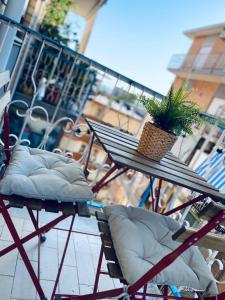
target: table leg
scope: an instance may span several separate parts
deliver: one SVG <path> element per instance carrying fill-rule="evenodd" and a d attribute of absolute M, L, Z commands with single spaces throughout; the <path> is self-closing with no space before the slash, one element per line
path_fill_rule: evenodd
<path fill-rule="evenodd" d="M 153 186 L 155 179 L 155 177 L 151 178 L 153 177 L 151 175 L 150 178 L 151 192 L 150 190 L 152 201 L 152 211 L 155 211 L 155 202 L 154 193 Z"/>
<path fill-rule="evenodd" d="M 159 203 L 160 197 L 160 193 L 162 184 L 162 180 L 160 178 L 159 180 L 159 184 L 157 190 L 156 197 L 155 208 L 155 212 L 159 211 L 158 210 Z"/>
<path fill-rule="evenodd" d="M 90 160 L 90 156 L 94 140 L 95 135 L 94 134 L 93 132 L 92 135 L 89 148 L 88 151 L 87 157 L 84 168 L 84 173 L 87 178 L 88 174 L 88 169 L 87 171 L 89 160 Z"/>
<path fill-rule="evenodd" d="M 129 169 L 127 168 L 125 168 L 123 169 L 112 177 L 110 179 L 106 180 L 107 178 L 117 170 L 118 170 L 118 168 L 117 166 L 113 166 L 103 177 L 103 178 L 98 181 L 92 189 L 93 192 L 96 193 L 102 188 L 109 183 L 124 173 Z"/>

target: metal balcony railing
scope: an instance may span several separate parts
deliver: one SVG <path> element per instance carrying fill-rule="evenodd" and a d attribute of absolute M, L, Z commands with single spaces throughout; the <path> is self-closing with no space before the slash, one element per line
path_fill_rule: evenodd
<path fill-rule="evenodd" d="M 139 95 L 144 94 L 161 98 L 164 96 L 147 87 L 69 48 L 60 44 L 53 40 L 21 24 L 0 14 L 0 26 L 5 29 L 5 35 L 0 43 L 0 55 L 3 55 L 3 46 L 8 34 L 12 29 L 16 31 L 16 35 L 8 66 L 11 73 L 11 81 L 9 87 L 12 93 L 12 100 L 10 106 L 11 126 L 12 138 L 18 143 L 26 143 L 33 147 L 38 147 L 52 150 L 58 147 L 61 137 L 65 132 L 73 137 L 79 135 L 86 134 L 86 129 L 82 124 L 82 130 L 78 130 L 79 134 L 75 133 L 86 102 L 92 96 L 98 94 L 98 91 L 107 86 L 107 94 L 114 94 L 115 90 L 120 90 L 127 94 Z M 140 110 L 136 101 L 130 104 L 130 110 L 135 112 Z"/>
<path fill-rule="evenodd" d="M 71 155 L 65 141 L 63 148 L 59 149 L 61 139 L 65 134 L 72 139 L 78 139 L 83 136 L 87 146 L 86 148 L 82 148 L 81 157 L 76 157 L 81 161 L 85 159 L 88 147 L 89 134 L 84 124 L 79 123 L 87 99 L 91 98 L 101 90 L 107 90 L 107 94 L 115 95 L 118 91 L 122 91 L 126 94 L 137 95 L 144 94 L 148 96 L 154 96 L 162 100 L 162 95 L 143 85 L 123 75 L 64 46 L 4 16 L 0 15 L 0 25 L 5 27 L 5 36 L 3 40 L 7 38 L 7 32 L 13 28 L 17 32 L 13 50 L 10 59 L 9 68 L 11 72 L 11 82 L 8 88 L 12 91 L 12 99 L 9 109 L 12 145 L 20 143 L 53 151 L 60 151 L 65 155 Z M 128 121 L 132 111 L 140 115 L 140 109 L 137 102 L 133 101 L 129 105 Z M 191 148 L 185 150 L 186 156 L 191 152 L 196 142 L 195 140 Z M 123 111 L 122 107 L 115 108 L 116 103 L 112 107 L 114 110 Z M 98 172 L 107 163 L 103 162 L 101 168 L 98 165 Z M 1 56 L 2 44 L 4 41 L 0 41 L 0 54 Z M 132 182 L 132 192 L 136 189 Z M 213 121 L 211 127 L 216 127 Z M 219 137 L 221 134 L 221 127 L 220 129 Z M 138 183 L 136 187 L 141 187 Z"/>
<path fill-rule="evenodd" d="M 209 75 L 221 76 L 225 76 L 225 53 L 220 53 L 218 54 L 196 54 L 190 55 L 180 54 L 176 54 L 172 56 L 170 61 L 168 65 L 168 69 L 171 70 L 183 71 L 186 72 L 201 73 Z"/>

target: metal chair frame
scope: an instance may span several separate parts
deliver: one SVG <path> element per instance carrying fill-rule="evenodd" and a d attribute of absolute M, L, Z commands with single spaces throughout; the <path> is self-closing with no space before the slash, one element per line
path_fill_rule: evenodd
<path fill-rule="evenodd" d="M 45 300 L 47 299 L 40 283 L 40 244 L 45 240 L 43 236 L 46 233 L 59 223 L 69 217 L 72 217 L 70 225 L 67 236 L 61 260 L 56 277 L 56 279 L 52 293 L 51 299 L 54 300 L 56 290 L 59 280 L 68 245 L 69 241 L 71 235 L 76 214 L 86 217 L 90 216 L 86 203 L 60 203 L 56 200 L 47 201 L 43 201 L 40 199 L 32 199 L 14 195 L 10 196 L 0 194 L 0 212 L 3 217 L 13 239 L 14 243 L 0 251 L 0 258 L 17 248 L 21 256 L 34 285 L 41 300 Z M 8 109 L 7 105 L 10 101 L 10 93 L 6 91 L 9 80 L 9 72 L 6 71 L 0 74 L 2 76 L 0 84 L 0 88 L 3 87 L 3 95 L 0 99 L 1 108 L 1 113 L 3 116 L 3 133 L 5 158 L 5 168 L 1 177 L 2 178 L 7 167 L 10 163 L 10 159 L 11 155 L 9 139 L 9 124 Z M 31 221 L 34 226 L 35 230 L 24 237 L 20 238 L 10 215 L 9 210 L 12 207 L 22 208 L 26 207 L 28 211 Z M 35 237 L 38 237 L 38 271 L 36 275 L 34 270 L 24 247 L 24 244 Z M 62 214 L 46 224 L 47 225 L 39 226 L 39 212 L 42 208 L 50 212 L 62 212 Z M 37 210 L 36 217 L 32 210 Z"/>

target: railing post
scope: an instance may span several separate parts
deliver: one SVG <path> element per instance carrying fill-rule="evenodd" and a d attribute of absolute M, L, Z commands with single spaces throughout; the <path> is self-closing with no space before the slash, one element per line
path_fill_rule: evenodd
<path fill-rule="evenodd" d="M 0 56 L 0 71 L 2 71 L 6 70 L 8 61 L 10 56 L 14 41 L 16 33 L 16 29 L 12 28 L 6 28 L 11 25 L 9 25 L 1 24 L 0 31 L 0 49 L 1 47 Z M 12 0 L 8 0 L 8 2 L 5 11 L 4 15 L 16 21 L 20 22 L 20 20 L 22 16 L 23 10 L 25 6 L 26 0 L 18 0 L 16 1 Z"/>

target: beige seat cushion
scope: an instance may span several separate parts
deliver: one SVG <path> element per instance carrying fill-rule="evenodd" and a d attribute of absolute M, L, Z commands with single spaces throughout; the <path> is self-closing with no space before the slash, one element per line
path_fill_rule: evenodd
<path fill-rule="evenodd" d="M 61 155 L 39 149 L 26 147 L 19 145 L 14 150 L 11 157 L 10 163 L 6 170 L 4 177 L 0 182 L 0 193 L 6 195 L 13 195 L 13 194 L 31 198 L 47 200 L 57 200 L 60 202 L 67 201 L 71 202 L 82 201 L 87 201 L 92 199 L 93 195 L 91 190 L 87 183 L 79 163 L 74 160 Z"/>
<path fill-rule="evenodd" d="M 117 257 L 124 277 L 130 285 L 134 283 L 148 271 L 166 255 L 170 253 L 181 244 L 171 239 L 172 234 L 180 228 L 179 224 L 171 218 L 139 208 L 120 206 L 115 205 L 104 208 L 105 215 L 107 215 L 113 242 Z M 165 284 L 188 287 L 203 291 L 209 294 L 217 294 L 217 287 L 210 270 L 199 250 L 195 245 L 188 249 L 169 266 L 153 278 L 152 283 L 161 285 Z"/>

